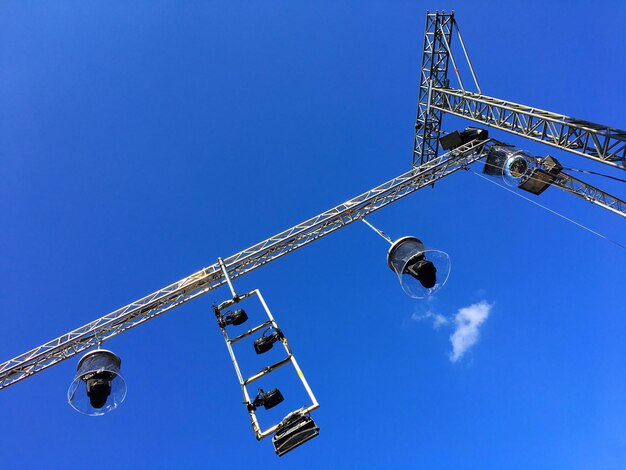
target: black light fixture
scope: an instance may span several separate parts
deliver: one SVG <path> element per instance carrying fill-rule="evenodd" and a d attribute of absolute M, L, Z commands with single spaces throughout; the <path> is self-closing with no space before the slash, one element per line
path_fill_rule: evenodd
<path fill-rule="evenodd" d="M 442 251 L 428 248 L 416 237 L 406 236 L 393 242 L 387 256 L 388 266 L 398 275 L 401 286 L 405 293 L 411 297 L 421 299 L 432 295 L 446 283 L 450 272 L 450 260 L 448 254 Z"/>
<path fill-rule="evenodd" d="M 310 416 L 306 414 L 302 409 L 289 414 L 279 425 L 272 441 L 277 455 L 281 456 L 320 434 L 319 428 Z"/>
<path fill-rule="evenodd" d="M 427 260 L 423 254 L 420 254 L 410 259 L 405 268 L 405 271 L 409 273 L 413 277 L 420 282 L 421 285 L 426 288 L 432 288 L 436 283 L 436 268 L 432 261 Z"/>
<path fill-rule="evenodd" d="M 121 404 L 125 398 L 127 390 L 126 382 L 120 374 L 121 359 L 111 351 L 99 349 L 88 353 L 79 360 L 75 377 L 68 390 L 68 402 L 73 408 L 82 413 L 93 416 L 102 415 L 111 411 Z"/>
<path fill-rule="evenodd" d="M 260 388 L 257 395 L 249 407 L 254 410 L 262 406 L 267 410 L 273 408 L 284 400 L 283 396 L 279 389 L 276 388 L 267 392 Z"/>
<path fill-rule="evenodd" d="M 483 172 L 488 175 L 501 177 L 509 186 L 514 186 L 537 195 L 546 190 L 560 173 L 562 169 L 561 165 L 554 157 L 548 156 L 540 160 L 510 145 L 495 145 L 488 151 Z"/>
<path fill-rule="evenodd" d="M 261 354 L 267 352 L 272 348 L 274 343 L 284 338 L 283 332 L 279 329 L 269 328 L 264 331 L 263 335 L 254 341 L 254 348 L 257 354 Z M 272 332 L 268 334 L 271 330 Z"/>
<path fill-rule="evenodd" d="M 439 139 L 439 143 L 444 150 L 451 150 L 477 139 L 481 141 L 488 139 L 488 130 L 474 127 L 467 127 L 466 129 L 460 132 L 456 131 L 450 133 Z"/>
<path fill-rule="evenodd" d="M 216 313 L 217 319 L 220 327 L 224 328 L 228 325 L 233 325 L 237 326 L 242 324 L 249 319 L 244 309 L 238 309 L 234 311 L 228 311 L 221 315 L 218 310 Z"/>

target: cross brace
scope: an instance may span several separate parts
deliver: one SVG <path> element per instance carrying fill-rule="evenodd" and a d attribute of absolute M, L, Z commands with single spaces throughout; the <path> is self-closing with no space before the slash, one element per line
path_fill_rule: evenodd
<path fill-rule="evenodd" d="M 354 222 L 381 208 L 479 160 L 493 141 L 487 140 L 471 142 L 436 158 L 327 211 L 223 260 L 226 271 L 232 280 Z M 0 390 L 113 337 L 202 295 L 226 283 L 222 269 L 218 262 L 185 278 L 27 352 L 0 364 Z"/>

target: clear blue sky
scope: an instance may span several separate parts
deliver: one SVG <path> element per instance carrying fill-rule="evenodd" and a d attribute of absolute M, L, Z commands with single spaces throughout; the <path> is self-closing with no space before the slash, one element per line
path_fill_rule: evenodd
<path fill-rule="evenodd" d="M 409 169 L 426 9 L 454 9 L 485 94 L 626 129 L 624 2 L 616 1 L 449 2 L 161 2 L 3 2 L 0 8 L 0 259 L 0 361 L 7 360 L 325 210 Z M 322 407 L 313 415 L 321 428 L 321 436 L 282 458 L 275 457 L 270 441 L 256 442 L 225 347 L 210 310 L 211 303 L 229 295 L 222 288 L 104 344 L 120 355 L 129 390 L 124 406 L 103 418 L 89 418 L 72 411 L 64 398 L 79 358 L 74 358 L 0 392 L 0 460 L 3 468 L 411 468 L 626 468 L 626 296 L 623 286 L 626 251 L 464 171 L 372 215 L 370 220 L 395 238 L 411 234 L 451 254 L 453 265 L 449 284 L 430 302 L 406 298 L 385 262 L 386 244 L 362 224 L 355 224 L 236 281 L 239 291 L 260 288 L 284 331 Z M 538 201 L 626 245 L 625 220 L 551 187 Z M 454 361 L 451 339 L 459 310 L 482 302 L 489 305 L 476 342 Z M 541 156 L 550 152 L 566 164 L 625 176 L 620 172 L 508 135 L 492 134 Z M 589 181 L 624 197 L 624 185 L 587 177 Z M 450 131 L 466 123 L 445 117 L 443 126 Z"/>

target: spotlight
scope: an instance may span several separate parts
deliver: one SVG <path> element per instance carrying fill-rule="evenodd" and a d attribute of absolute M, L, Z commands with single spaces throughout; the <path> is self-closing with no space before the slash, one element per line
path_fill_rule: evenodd
<path fill-rule="evenodd" d="M 263 335 L 254 341 L 254 348 L 257 354 L 261 354 L 267 352 L 272 348 L 274 343 L 284 338 L 281 329 L 275 329 L 272 333 L 266 334 L 273 328 L 268 328 L 263 334 Z"/>
<path fill-rule="evenodd" d="M 73 408 L 82 413 L 93 416 L 102 415 L 111 411 L 121 404 L 125 398 L 127 390 L 126 382 L 119 373 L 121 364 L 120 358 L 110 351 L 99 349 L 88 353 L 81 358 L 77 366 L 77 373 L 68 390 L 68 402 Z"/>
<path fill-rule="evenodd" d="M 466 129 L 460 132 L 454 131 L 439 139 L 440 144 L 444 150 L 451 150 L 460 146 L 468 143 L 476 139 L 481 140 L 486 140 L 488 137 L 488 131 L 484 129 L 472 127 L 467 127 Z"/>
<path fill-rule="evenodd" d="M 562 170 L 562 166 L 554 157 L 548 156 L 542 160 L 507 145 L 498 145 L 491 148 L 487 155 L 483 173 L 494 176 L 500 176 L 510 186 L 514 186 L 537 195 L 546 190 Z"/>
<path fill-rule="evenodd" d="M 218 323 L 221 328 L 224 328 L 228 325 L 240 325 L 247 321 L 248 317 L 244 309 L 239 309 L 234 311 L 228 311 L 223 314 L 217 314 Z"/>
<path fill-rule="evenodd" d="M 433 287 L 436 283 L 436 268 L 433 263 L 425 258 L 423 254 L 421 254 L 409 260 L 405 269 L 409 274 L 419 281 L 422 286 L 428 289 Z"/>
<path fill-rule="evenodd" d="M 319 428 L 310 416 L 306 415 L 302 409 L 288 414 L 279 425 L 277 431 L 272 440 L 277 455 L 281 456 L 302 444 L 315 437 L 319 434 Z"/>
<path fill-rule="evenodd" d="M 86 392 L 89 397 L 91 406 L 95 409 L 100 409 L 105 405 L 107 398 L 111 395 L 112 381 L 115 377 L 115 374 L 107 371 L 96 373 L 90 378 L 86 380 Z"/>
<path fill-rule="evenodd" d="M 449 256 L 445 252 L 432 249 L 427 249 L 419 239 L 409 236 L 398 239 L 392 244 L 387 257 L 388 266 L 398 275 L 401 286 L 405 293 L 411 297 L 421 299 L 433 294 L 443 286 L 447 280 L 450 270 L 450 263 Z"/>
<path fill-rule="evenodd" d="M 250 406 L 248 407 L 254 410 L 262 406 L 267 410 L 273 408 L 284 400 L 283 396 L 279 389 L 276 388 L 265 393 L 262 389 L 259 389 L 259 392 Z"/>

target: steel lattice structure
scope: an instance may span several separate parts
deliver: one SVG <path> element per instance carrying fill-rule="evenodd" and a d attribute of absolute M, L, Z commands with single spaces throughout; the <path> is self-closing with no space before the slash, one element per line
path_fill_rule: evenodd
<path fill-rule="evenodd" d="M 626 131 L 511 102 L 465 91 L 454 89 L 437 87 L 432 89 L 430 107 L 435 110 L 459 116 L 576 154 L 596 161 L 626 170 Z"/>
<path fill-rule="evenodd" d="M 446 86 L 449 60 L 448 50 L 445 44 L 450 44 L 454 19 L 454 13 L 447 14 L 436 12 L 434 13 L 427 13 L 422 63 L 420 71 L 420 81 L 414 142 L 413 159 L 413 165 L 423 164 L 436 157 L 438 153 L 442 116 L 442 111 L 430 107 L 431 88 Z"/>
<path fill-rule="evenodd" d="M 626 131 L 596 124 L 482 95 L 468 59 L 478 94 L 466 91 L 459 75 L 451 49 L 453 27 L 458 30 L 453 13 L 427 13 L 414 142 L 412 169 L 403 174 L 329 210 L 223 260 L 224 266 L 215 263 L 185 278 L 12 359 L 0 364 L 0 389 L 7 387 L 202 295 L 226 283 L 226 277 L 234 279 L 365 217 L 373 212 L 474 163 L 485 155 L 494 140 L 472 141 L 438 156 L 443 114 L 452 114 L 552 146 L 621 169 L 626 169 Z M 621 215 L 626 214 L 624 201 L 568 175 L 562 173 L 551 183 Z M 448 65 L 451 60 L 462 90 L 449 88 Z M 459 40 L 467 58 L 467 53 L 459 32 Z"/>
<path fill-rule="evenodd" d="M 561 172 L 555 180 L 551 184 L 556 186 L 570 193 L 575 195 L 624 217 L 626 217 L 626 202 L 602 190 L 580 180 L 568 174 Z"/>
<path fill-rule="evenodd" d="M 225 259 L 224 263 L 229 277 L 234 279 L 245 274 L 368 215 L 381 208 L 441 179 L 450 174 L 468 166 L 482 157 L 484 152 L 494 141 L 474 141 L 449 153 L 440 156 L 337 206 Z M 185 278 L 19 356 L 0 364 L 0 390 L 73 356 L 127 330 L 200 296 L 227 283 L 218 262 Z"/>

